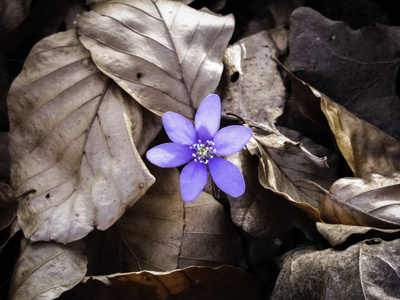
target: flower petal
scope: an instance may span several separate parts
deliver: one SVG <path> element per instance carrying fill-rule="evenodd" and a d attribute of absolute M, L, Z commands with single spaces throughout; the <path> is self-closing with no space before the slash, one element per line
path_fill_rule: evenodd
<path fill-rule="evenodd" d="M 190 202 L 197 198 L 203 189 L 207 182 L 208 176 L 207 166 L 202 163 L 192 161 L 182 169 L 180 177 L 180 184 L 181 194 L 184 201 Z"/>
<path fill-rule="evenodd" d="M 171 143 L 165 143 L 157 146 L 147 151 L 146 156 L 149 161 L 157 166 L 166 168 L 169 167 L 176 167 L 184 164 L 188 162 L 193 158 L 192 153 L 195 153 L 188 146 L 179 144 Z"/>
<path fill-rule="evenodd" d="M 198 136 L 204 143 L 208 140 L 211 140 L 218 130 L 220 126 L 221 112 L 221 104 L 219 96 L 215 94 L 211 94 L 204 99 L 200 105 L 196 114 L 195 119 L 195 126 Z"/>
<path fill-rule="evenodd" d="M 242 175 L 239 169 L 235 165 L 228 161 L 217 157 L 212 158 L 208 164 L 211 176 L 216 185 L 223 191 L 231 196 L 235 197 L 239 197 L 244 193 L 245 189 L 245 183 Z"/>
<path fill-rule="evenodd" d="M 225 127 L 218 131 L 214 137 L 213 140 L 217 155 L 226 156 L 231 155 L 238 152 L 247 144 L 250 139 L 252 135 L 252 130 L 248 127 L 236 125 Z"/>
<path fill-rule="evenodd" d="M 193 125 L 189 120 L 178 114 L 173 112 L 165 112 L 162 117 L 162 121 L 166 132 L 170 139 L 175 143 L 191 146 L 199 140 L 197 136 L 196 131 Z"/>

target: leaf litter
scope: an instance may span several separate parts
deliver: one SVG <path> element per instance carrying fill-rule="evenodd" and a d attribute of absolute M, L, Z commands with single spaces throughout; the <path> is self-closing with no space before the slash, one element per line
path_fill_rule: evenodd
<path fill-rule="evenodd" d="M 1 4 L 0 11 L 15 11 L 15 19 L 0 13 L 2 52 L 1 74 L 10 79 L 1 84 L 0 115 L 9 117 L 1 127 L 0 148 L 1 218 L 1 260 L 7 259 L 12 251 L 18 262 L 1 277 L 1 295 L 10 299 L 54 298 L 81 295 L 92 297 L 102 290 L 99 298 L 118 295 L 127 288 L 132 296 L 145 293 L 152 299 L 163 299 L 167 296 L 218 299 L 239 299 L 244 294 L 265 299 L 280 299 L 308 295 L 310 299 L 347 297 L 349 293 L 384 298 L 398 298 L 398 183 L 398 100 L 396 85 L 398 62 L 396 40 L 400 32 L 373 3 L 354 5 L 370 11 L 364 19 L 354 17 L 348 4 L 330 2 L 323 9 L 313 2 L 307 9 L 302 1 L 287 1 L 274 5 L 260 4 L 258 0 L 239 7 L 229 0 L 210 5 L 205 1 L 155 1 L 145 0 L 78 1 L 60 2 L 59 9 L 49 8 L 53 18 L 29 28 L 41 18 L 40 8 L 50 4 L 45 1 L 24 6 L 18 2 Z M 245 125 L 253 130 L 253 138 L 241 152 L 226 158 L 242 171 L 247 189 L 241 197 L 228 196 L 209 180 L 204 190 L 194 202 L 183 203 L 179 190 L 179 169 L 156 170 L 141 159 L 147 150 L 166 140 L 160 117 L 169 110 L 193 120 L 202 99 L 213 93 L 219 94 L 223 103 L 221 128 L 231 125 Z M 342 22 L 336 13 L 340 4 L 344 12 Z M 238 280 L 249 282 L 246 286 L 231 285 Z M 387 24 L 363 28 L 382 20 Z M 20 241 L 20 251 L 11 250 Z M 348 278 L 344 287 L 340 278 Z"/>

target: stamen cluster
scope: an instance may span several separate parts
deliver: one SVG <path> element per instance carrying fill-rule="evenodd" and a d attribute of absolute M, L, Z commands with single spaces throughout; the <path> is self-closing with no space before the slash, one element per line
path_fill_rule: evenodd
<path fill-rule="evenodd" d="M 214 142 L 208 139 L 204 145 L 200 139 L 199 138 L 198 143 L 196 143 L 189 147 L 197 152 L 192 154 L 193 158 L 194 156 L 194 161 L 206 164 L 210 161 L 209 160 L 213 158 L 217 150 L 214 147 Z"/>

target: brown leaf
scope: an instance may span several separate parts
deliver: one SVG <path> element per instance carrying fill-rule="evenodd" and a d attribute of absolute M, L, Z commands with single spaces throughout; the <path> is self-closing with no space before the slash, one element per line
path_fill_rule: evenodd
<path fill-rule="evenodd" d="M 80 241 L 64 245 L 52 242 L 41 242 L 32 244 L 26 239 L 22 239 L 21 244 L 21 253 L 12 276 L 9 294 L 9 299 L 22 300 L 26 299 L 28 300 L 37 298 L 50 299 L 56 298 L 79 283 L 85 277 L 87 260 L 84 254 L 83 243 Z"/>
<path fill-rule="evenodd" d="M 364 178 L 371 174 L 389 175 L 400 170 L 400 143 L 395 139 L 369 123 L 357 117 L 341 106 L 314 88 L 297 77 L 286 68 L 285 69 L 291 77 L 293 90 L 298 93 L 296 101 L 301 101 L 300 106 L 306 116 L 316 121 L 324 122 L 323 117 L 325 117 L 331 130 L 334 135 L 339 149 L 351 169 L 356 177 Z"/>
<path fill-rule="evenodd" d="M 400 213 L 400 173 L 394 173 L 390 178 L 375 174 L 369 176 L 364 179 L 354 178 L 344 178 L 340 179 L 333 184 L 329 191 L 323 191 L 320 198 L 319 205 L 322 220 L 328 223 L 339 223 L 349 225 L 355 225 L 382 228 L 400 228 L 400 223 L 399 219 Z"/>
<path fill-rule="evenodd" d="M 400 238 L 400 229 L 385 229 L 375 228 L 363 226 L 359 226 L 339 224 L 332 224 L 317 222 L 316 225 L 318 231 L 330 244 L 333 247 L 346 243 L 350 238 L 359 240 L 363 240 L 377 237 L 384 239 Z"/>
<path fill-rule="evenodd" d="M 159 115 L 167 111 L 173 111 L 193 120 L 195 110 L 203 99 L 217 87 L 222 71 L 221 57 L 233 32 L 234 20 L 232 16 L 224 17 L 202 11 L 195 10 L 181 3 L 173 1 L 137 1 L 129 0 L 122 3 L 118 1 L 110 1 L 104 4 L 96 5 L 94 11 L 87 12 L 77 19 L 77 25 L 82 43 L 90 50 L 93 59 L 101 71 L 110 77 L 141 104 Z"/>
<path fill-rule="evenodd" d="M 222 206 L 209 194 L 202 192 L 196 200 L 190 203 L 185 203 L 182 199 L 179 188 L 179 170 L 172 168 L 160 168 L 152 165 L 148 167 L 156 178 L 156 182 L 139 201 L 134 204 L 118 221 L 113 227 L 103 233 L 99 233 L 89 236 L 86 242 L 89 252 L 89 274 L 94 275 L 148 270 L 157 271 L 168 271 L 193 265 L 214 267 L 226 264 L 237 265 L 245 267 L 244 254 L 240 240 Z"/>
<path fill-rule="evenodd" d="M 275 123 L 277 118 L 282 114 L 286 99 L 286 90 L 283 84 L 283 81 L 275 63 L 270 56 L 277 56 L 277 51 L 275 45 L 267 32 L 263 31 L 243 39 L 231 46 L 225 51 L 224 60 L 225 69 L 223 77 L 222 90 L 222 108 L 225 113 L 230 112 L 236 113 L 246 120 L 249 124 L 268 129 L 272 132 L 275 128 Z"/>
<path fill-rule="evenodd" d="M 141 136 L 136 131 L 142 132 L 142 122 L 135 123 L 136 117 L 140 112 L 139 105 L 101 72 L 97 68 L 90 59 L 90 53 L 79 43 L 75 30 L 59 33 L 43 40 L 35 46 L 29 56 L 21 73 L 12 84 L 8 100 L 10 124 L 10 152 L 12 156 L 12 184 L 16 195 L 20 195 L 32 189 L 36 191 L 19 203 L 18 214 L 19 223 L 26 237 L 34 241 L 43 240 L 54 240 L 65 243 L 80 239 L 89 233 L 95 226 L 103 230 L 111 226 L 124 212 L 131 205 L 142 196 L 154 180 L 142 161 L 133 141 L 133 136 L 140 140 Z"/>
<path fill-rule="evenodd" d="M 258 181 L 258 174 L 257 170 L 259 161 L 245 149 L 226 159 L 235 164 L 242 171 L 246 185 L 246 191 L 241 197 L 232 197 L 227 195 L 229 201 L 231 218 L 234 224 L 241 228 L 252 236 L 266 239 L 275 237 L 288 231 L 295 227 L 301 229 L 310 240 L 315 240 L 318 234 L 315 228 L 315 222 L 311 219 L 297 207 L 291 204 L 282 197 L 268 189 L 264 188 Z"/>
<path fill-rule="evenodd" d="M 317 181 L 324 185 L 328 185 L 335 180 L 335 164 L 336 156 L 327 149 L 293 132 L 285 128 L 285 133 L 294 137 L 307 144 L 307 146 L 314 154 L 306 150 L 302 143 L 298 142 L 296 143 L 282 134 L 278 135 L 264 133 L 255 131 L 247 147 L 252 155 L 256 154 L 260 158 L 259 171 L 259 181 L 264 187 L 273 191 L 283 196 L 289 200 L 291 204 L 299 207 L 315 220 L 320 220 L 319 212 L 317 208 L 318 202 L 319 190 L 313 188 L 301 182 L 296 182 L 296 180 L 308 179 Z M 330 169 L 326 158 L 320 158 L 320 156 L 329 156 L 329 163 L 333 166 Z"/>
<path fill-rule="evenodd" d="M 400 239 L 388 242 L 378 239 L 372 239 L 353 245 L 342 251 L 330 248 L 323 250 L 314 245 L 303 249 L 296 249 L 287 254 L 273 293 L 270 299 L 397 299 L 400 295 L 399 277 L 400 271 L 400 258 L 398 250 L 400 245 Z"/>
<path fill-rule="evenodd" d="M 289 41 L 290 55 L 285 63 L 288 68 L 302 79 L 357 116 L 372 124 L 388 134 L 398 139 L 400 138 L 400 99 L 396 92 L 396 81 L 399 63 L 398 54 L 400 50 L 400 46 L 397 42 L 400 37 L 400 29 L 396 27 L 391 27 L 380 25 L 353 30 L 345 22 L 337 22 L 330 20 L 311 8 L 302 7 L 292 12 Z M 364 0 L 362 6 L 366 5 Z"/>
<path fill-rule="evenodd" d="M 73 298 L 86 299 L 91 298 L 100 299 L 143 299 L 152 300 L 171 299 L 182 300 L 186 299 L 197 300 L 208 299 L 212 300 L 221 299 L 257 299 L 261 292 L 261 285 L 257 278 L 244 272 L 239 268 L 228 266 L 224 266 L 214 269 L 206 267 L 190 267 L 170 272 L 151 272 L 147 271 L 135 273 L 119 274 L 86 278 L 85 281 L 72 290 L 63 295 L 58 299 L 68 299 Z"/>

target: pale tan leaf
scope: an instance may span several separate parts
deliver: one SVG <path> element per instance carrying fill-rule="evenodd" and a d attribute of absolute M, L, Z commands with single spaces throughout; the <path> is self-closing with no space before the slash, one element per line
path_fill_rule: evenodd
<path fill-rule="evenodd" d="M 170 272 L 158 272 L 146 271 L 134 273 L 119 274 L 115 274 L 107 276 L 100 276 L 86 277 L 84 281 L 66 294 L 61 296 L 60 299 L 85 299 L 90 298 L 101 299 L 138 299 L 159 300 L 174 299 L 178 300 L 229 299 L 235 300 L 250 299 L 257 299 L 262 291 L 260 281 L 254 276 L 246 273 L 239 268 L 230 266 L 222 266 L 218 268 L 198 267 L 194 266 Z"/>
<path fill-rule="evenodd" d="M 355 225 L 382 228 L 400 228 L 400 173 L 394 173 L 391 177 L 386 177 L 376 174 L 372 174 L 364 179 L 354 178 L 343 178 L 336 181 L 332 186 L 329 191 L 323 191 L 319 201 L 319 207 L 322 220 L 328 223 L 339 223 L 349 225 Z"/>
<path fill-rule="evenodd" d="M 139 1 L 126 0 L 122 1 L 110 1 L 103 4 L 96 5 L 94 11 L 89 12 L 78 18 L 77 25 L 82 43 L 90 50 L 93 59 L 102 72 L 113 79 L 127 92 L 145 107 L 160 115 L 167 111 L 173 111 L 193 120 L 195 110 L 203 99 L 217 87 L 222 71 L 222 55 L 233 32 L 234 20 L 232 15 L 224 17 L 203 11 L 198 11 L 178 2 L 161 0 L 156 2 L 149 0 Z"/>
<path fill-rule="evenodd" d="M 57 34 L 43 40 L 35 46 L 28 57 L 23 70 L 13 83 L 8 100 L 10 123 L 10 150 L 12 157 L 12 184 L 18 196 L 31 189 L 36 191 L 20 202 L 18 213 L 19 224 L 27 237 L 34 241 L 43 240 L 54 240 L 65 243 L 80 239 L 89 233 L 95 227 L 104 230 L 113 224 L 136 200 L 142 196 L 154 180 L 143 163 L 136 149 L 132 136 L 135 109 L 131 98 L 99 71 L 90 58 L 90 53 L 81 45 L 74 30 Z"/>
<path fill-rule="evenodd" d="M 246 120 L 251 125 L 274 130 L 276 119 L 282 114 L 285 104 L 287 96 L 284 84 L 275 62 L 271 57 L 278 55 L 276 48 L 268 32 L 263 31 L 243 39 L 227 48 L 224 55 L 224 62 L 225 68 L 223 77 L 222 92 L 222 108 L 225 113 L 230 112 L 236 113 Z"/>
<path fill-rule="evenodd" d="M 84 254 L 84 250 L 83 243 L 80 241 L 64 245 L 52 242 L 41 242 L 32 244 L 26 239 L 22 239 L 21 246 L 21 253 L 12 276 L 9 294 L 9 299 L 21 300 L 38 299 L 52 299 L 56 298 L 79 283 L 85 277 L 87 260 Z"/>

